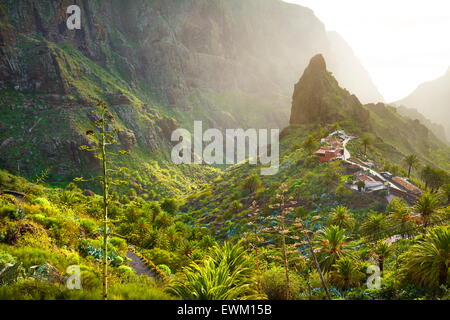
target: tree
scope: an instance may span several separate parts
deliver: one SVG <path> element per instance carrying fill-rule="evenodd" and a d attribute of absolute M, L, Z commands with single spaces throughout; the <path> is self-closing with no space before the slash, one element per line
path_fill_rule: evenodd
<path fill-rule="evenodd" d="M 322 285 L 328 298 L 331 299 L 331 296 L 327 287 L 316 255 L 309 235 L 309 231 L 306 227 L 301 217 L 306 215 L 306 211 L 302 207 L 298 207 L 295 212 L 296 218 L 292 219 L 288 219 L 288 215 L 293 212 L 293 208 L 297 203 L 291 199 L 293 197 L 286 197 L 287 189 L 286 184 L 281 184 L 279 193 L 277 195 L 279 202 L 269 207 L 274 208 L 279 208 L 279 215 L 274 218 L 277 222 L 276 226 L 272 228 L 265 228 L 265 231 L 272 229 L 280 237 L 282 261 L 284 266 L 287 290 L 286 291 L 286 299 L 291 298 L 291 288 L 292 290 L 290 275 L 290 255 L 294 254 L 298 257 L 299 254 L 298 247 L 306 243 L 298 242 L 301 238 L 296 234 L 301 233 L 305 238 L 318 273 L 321 279 Z M 288 240 L 295 243 L 287 243 Z"/>
<path fill-rule="evenodd" d="M 108 212 L 110 201 L 110 186 L 115 185 L 128 184 L 124 181 L 112 178 L 113 172 L 124 172 L 127 168 L 120 168 L 116 169 L 110 168 L 110 157 L 128 154 L 128 151 L 120 150 L 116 153 L 109 151 L 109 147 L 117 143 L 114 136 L 121 131 L 114 128 L 114 117 L 109 111 L 106 104 L 102 101 L 98 101 L 96 109 L 92 111 L 96 120 L 94 123 L 94 130 L 87 130 L 86 135 L 91 137 L 92 146 L 84 145 L 78 148 L 83 151 L 93 152 L 100 161 L 102 168 L 102 172 L 101 176 L 92 178 L 95 180 L 99 180 L 102 186 L 103 198 L 102 208 L 103 210 L 103 250 L 102 291 L 103 299 L 108 300 L 108 235 L 110 232 L 108 228 Z M 73 181 L 81 182 L 90 181 L 83 178 L 77 178 Z"/>
<path fill-rule="evenodd" d="M 355 224 L 355 221 L 351 214 L 349 213 L 347 208 L 344 206 L 338 206 L 332 210 L 329 220 L 329 224 L 338 226 L 343 229 L 350 231 L 352 230 Z"/>
<path fill-rule="evenodd" d="M 415 217 L 411 214 L 411 210 L 402 198 L 394 198 L 389 204 L 386 210 L 386 213 L 389 214 L 389 218 L 391 219 L 394 225 L 398 227 L 397 231 L 401 232 L 403 236 L 408 235 L 408 230 L 414 227 Z"/>
<path fill-rule="evenodd" d="M 367 156 L 367 148 L 372 142 L 372 140 L 370 136 L 366 136 L 362 138 L 361 142 L 364 147 L 364 155 Z"/>
<path fill-rule="evenodd" d="M 325 272 L 328 272 L 332 270 L 337 260 L 349 253 L 349 247 L 347 242 L 347 238 L 343 229 L 337 226 L 331 226 L 324 229 L 318 236 L 316 242 L 316 247 L 318 251 L 317 255 L 321 269 Z"/>
<path fill-rule="evenodd" d="M 432 193 L 433 192 L 437 190 L 443 185 L 450 182 L 450 177 L 448 173 L 446 171 L 439 169 L 434 168 L 430 166 L 426 166 L 422 169 L 421 176 L 425 183 L 425 188 L 431 188 Z"/>
<path fill-rule="evenodd" d="M 360 192 L 364 190 L 365 186 L 365 182 L 361 180 L 358 180 L 357 185 L 358 191 L 360 191 Z"/>
<path fill-rule="evenodd" d="M 175 214 L 178 209 L 179 205 L 178 201 L 176 199 L 170 198 L 166 198 L 162 201 L 161 206 L 161 208 L 166 212 L 171 214 Z"/>
<path fill-rule="evenodd" d="M 377 257 L 380 270 L 380 272 L 383 272 L 384 268 L 384 264 L 387 258 L 391 255 L 393 250 L 391 244 L 385 241 L 381 241 L 376 244 L 374 249 L 373 251 L 374 253 Z"/>
<path fill-rule="evenodd" d="M 374 239 L 375 239 L 388 229 L 389 225 L 389 222 L 387 218 L 384 214 L 372 212 L 368 216 L 366 220 L 361 226 L 361 230 L 364 235 L 369 238 Z"/>
<path fill-rule="evenodd" d="M 310 252 L 311 256 L 313 259 L 316 270 L 318 272 L 321 282 L 323 288 L 326 294 L 328 299 L 330 300 L 332 299 L 324 278 L 320 265 L 319 261 L 315 252 L 314 249 L 309 233 L 310 232 L 306 227 L 304 222 L 303 221 L 302 216 L 296 218 L 297 221 L 301 227 L 301 232 L 304 236 Z M 305 210 L 301 210 L 299 211 L 303 211 Z"/>
<path fill-rule="evenodd" d="M 350 288 L 358 286 L 362 280 L 366 276 L 362 272 L 358 270 L 358 266 L 357 263 L 348 257 L 341 257 L 333 266 L 333 270 L 330 274 L 330 282 L 338 288 L 341 289 L 346 290 Z"/>
<path fill-rule="evenodd" d="M 428 225 L 431 217 L 433 215 L 440 205 L 438 198 L 433 194 L 428 192 L 424 192 L 417 201 L 414 208 L 415 208 L 416 212 L 420 214 L 424 227 L 424 232 Z"/>
<path fill-rule="evenodd" d="M 448 285 L 448 272 L 450 265 L 450 226 L 440 226 L 432 229 L 426 234 L 424 240 L 412 246 L 406 255 L 406 260 L 404 268 L 411 279 L 418 284 L 425 287 L 432 287 Z"/>
<path fill-rule="evenodd" d="M 417 165 L 419 162 L 419 160 L 416 155 L 412 154 L 407 156 L 404 158 L 404 161 L 408 167 L 408 178 L 410 178 L 411 171 L 413 167 Z"/>
<path fill-rule="evenodd" d="M 277 230 L 280 237 L 282 257 L 285 271 L 286 283 L 287 286 L 286 299 L 289 300 L 291 296 L 291 287 L 289 273 L 289 267 L 288 248 L 286 244 L 286 237 L 289 232 L 286 227 L 286 216 L 293 208 L 286 208 L 286 201 L 285 194 L 287 191 L 287 187 L 284 183 L 280 187 L 280 191 L 277 195 L 279 201 L 279 205 L 280 213 L 277 218 L 279 223 Z"/>

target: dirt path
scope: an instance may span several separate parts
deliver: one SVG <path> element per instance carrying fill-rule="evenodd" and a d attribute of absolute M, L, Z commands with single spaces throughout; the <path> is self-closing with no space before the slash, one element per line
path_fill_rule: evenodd
<path fill-rule="evenodd" d="M 156 278 L 155 274 L 144 264 L 137 255 L 130 250 L 128 250 L 127 253 L 127 257 L 131 259 L 128 263 L 129 266 L 135 270 L 136 274 L 141 275 L 146 275 L 153 278 Z"/>

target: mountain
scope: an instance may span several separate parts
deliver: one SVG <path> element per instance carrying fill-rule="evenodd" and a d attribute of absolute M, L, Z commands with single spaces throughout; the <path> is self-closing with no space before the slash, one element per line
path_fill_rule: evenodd
<path fill-rule="evenodd" d="M 323 55 L 319 54 L 312 58 L 299 81 L 295 86 L 292 101 L 292 106 L 290 124 L 332 123 L 345 120 L 350 117 L 362 125 L 367 122 L 368 116 L 368 112 L 361 107 L 361 103 L 355 95 L 340 87 L 337 81 L 327 69 L 326 63 Z"/>
<path fill-rule="evenodd" d="M 419 121 L 432 131 L 439 139 L 445 142 L 449 142 L 448 138 L 446 135 L 446 131 L 444 127 L 444 125 L 438 124 L 432 121 L 427 118 L 421 113 L 415 109 L 402 106 L 398 106 L 397 109 L 398 113 L 399 113 L 410 118 L 419 120 Z"/>
<path fill-rule="evenodd" d="M 396 105 L 416 109 L 426 117 L 432 121 L 445 127 L 447 140 L 450 140 L 450 125 L 448 120 L 450 117 L 450 67 L 446 74 L 438 79 L 421 84 L 415 91 L 405 98 L 394 103 Z"/>
<path fill-rule="evenodd" d="M 340 86 L 332 73 L 327 70 L 327 66 L 323 55 L 319 54 L 311 59 L 301 78 L 295 86 L 292 101 L 290 124 L 294 126 L 299 125 L 313 125 L 321 127 L 332 126 L 337 123 L 357 136 L 372 135 L 374 146 L 383 151 L 376 156 L 381 162 L 384 158 L 395 163 L 403 160 L 406 155 L 414 154 L 421 158 L 423 162 L 448 169 L 448 160 L 450 156 L 450 149 L 440 140 L 436 137 L 434 133 L 418 120 L 401 115 L 394 107 L 381 103 L 363 105 L 356 96 Z"/>
<path fill-rule="evenodd" d="M 383 211 L 388 203 L 382 194 L 373 193 L 367 194 L 349 190 L 346 181 L 354 174 L 343 161 L 320 162 L 314 152 L 321 146 L 321 140 L 338 128 L 344 129 L 347 134 L 357 137 L 346 144 L 352 158 L 357 158 L 372 161 L 378 171 L 391 171 L 400 176 L 407 176 L 407 167 L 404 163 L 405 157 L 411 154 L 416 155 L 422 165 L 430 165 L 450 171 L 450 149 L 419 121 L 399 114 L 396 108 L 382 103 L 363 105 L 356 96 L 340 86 L 328 68 L 323 55 L 319 54 L 313 57 L 294 89 L 290 125 L 280 133 L 280 163 L 278 173 L 274 175 L 260 176 L 260 166 L 247 163 L 239 164 L 225 170 L 221 176 L 205 185 L 203 189 L 189 195 L 183 208 L 199 222 L 216 232 L 216 236 L 224 238 L 239 238 L 244 231 L 255 211 L 259 216 L 273 215 L 273 204 L 279 201 L 280 188 L 286 190 L 287 197 L 308 211 L 312 219 L 323 219 L 333 208 L 342 205 L 357 213 L 359 221 L 365 221 L 370 210 Z M 416 184 L 421 185 L 419 170 L 414 169 L 411 178 Z M 370 143 L 366 149 L 362 142 L 364 137 L 370 138 Z M 263 225 L 270 225 L 266 220 Z"/>
<path fill-rule="evenodd" d="M 132 151 L 131 160 L 125 164 L 141 170 L 154 160 L 171 170 L 167 161 L 170 153 L 170 133 L 178 127 L 192 128 L 193 120 L 203 120 L 206 127 L 228 128 L 245 127 L 284 127 L 288 122 L 292 85 L 306 66 L 310 56 L 322 51 L 332 62 L 330 66 L 345 83 L 352 87 L 351 79 L 364 70 L 352 54 L 344 58 L 345 52 L 334 48 L 322 22 L 318 20 L 310 9 L 276 0 L 193 0 L 79 1 L 83 23 L 80 30 L 68 30 L 66 25 L 68 1 L 17 1 L 0 0 L 0 98 L 2 102 L 2 114 L 0 126 L 0 163 L 2 167 L 30 178 L 48 169 L 52 181 L 61 178 L 63 182 L 75 176 L 95 171 L 98 166 L 97 160 L 77 148 L 90 141 L 85 134 L 90 125 L 90 108 L 97 99 L 106 101 L 125 134 L 117 138 L 125 148 Z M 363 75 L 359 86 L 349 89 L 374 88 L 369 78 Z M 344 60 L 352 67 L 352 73 L 338 72 L 338 64 Z M 154 182 L 155 172 L 142 179 Z"/>

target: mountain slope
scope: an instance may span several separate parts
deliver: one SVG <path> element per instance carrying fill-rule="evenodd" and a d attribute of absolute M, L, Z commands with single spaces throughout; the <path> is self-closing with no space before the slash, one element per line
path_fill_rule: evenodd
<path fill-rule="evenodd" d="M 444 125 L 435 123 L 424 116 L 424 115 L 415 109 L 402 106 L 398 106 L 397 109 L 398 113 L 402 114 L 403 115 L 412 119 L 416 119 L 418 120 L 428 128 L 441 140 L 445 142 L 449 142 Z"/>
<path fill-rule="evenodd" d="M 320 51 L 331 57 L 334 51 L 324 27 L 310 9 L 274 0 L 139 0 L 126 3 L 120 0 L 104 1 L 81 1 L 82 30 L 67 30 L 66 25 L 68 1 L 22 1 L 0 0 L 0 95 L 2 102 L 0 130 L 0 162 L 2 167 L 29 177 L 49 168 L 51 178 L 64 181 L 78 175 L 88 173 L 98 168 L 98 163 L 77 148 L 87 142 L 85 132 L 89 127 L 90 106 L 98 99 L 106 101 L 126 134 L 121 140 L 122 146 L 132 151 L 132 160 L 124 164 L 143 171 L 150 160 L 168 161 L 170 148 L 170 133 L 178 126 L 191 128 L 194 120 L 203 120 L 206 127 L 228 128 L 243 127 L 282 127 L 288 124 L 291 86 L 306 65 L 310 56 Z M 342 73 L 343 78 L 355 75 Z"/>
<path fill-rule="evenodd" d="M 416 109 L 426 117 L 432 121 L 445 127 L 447 139 L 450 139 L 450 125 L 448 120 L 450 117 L 450 67 L 445 75 L 435 80 L 424 83 L 421 85 L 412 93 L 407 97 L 399 101 L 395 102 L 395 105 L 404 106 Z"/>

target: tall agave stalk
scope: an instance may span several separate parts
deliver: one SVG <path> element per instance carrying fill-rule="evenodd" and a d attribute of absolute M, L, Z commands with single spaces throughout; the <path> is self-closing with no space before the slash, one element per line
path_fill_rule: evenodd
<path fill-rule="evenodd" d="M 101 138 L 101 155 L 102 167 L 103 171 L 102 173 L 103 195 L 103 252 L 104 250 L 103 259 L 103 267 L 102 284 L 103 288 L 102 292 L 104 301 L 108 299 L 108 213 L 109 191 L 107 168 L 106 138 L 106 120 L 105 118 L 107 109 L 105 105 L 102 109 L 102 124 L 100 132 Z"/>
<path fill-rule="evenodd" d="M 109 146 L 117 143 L 113 135 L 120 130 L 109 128 L 109 125 L 113 123 L 114 119 L 113 115 L 109 112 L 107 107 L 104 102 L 99 101 L 97 105 L 97 110 L 91 112 L 97 116 L 98 120 L 94 121 L 95 130 L 89 130 L 85 133 L 89 136 L 95 136 L 99 139 L 92 142 L 94 146 L 83 145 L 78 149 L 95 153 L 97 158 L 101 161 L 102 167 L 102 173 L 100 177 L 96 177 L 91 180 L 101 181 L 103 196 L 102 210 L 103 226 L 103 239 L 102 248 L 103 252 L 102 263 L 102 299 L 108 300 L 108 235 L 109 231 L 108 208 L 110 200 L 109 191 L 111 185 L 127 184 L 123 180 L 112 179 L 111 173 L 115 171 L 124 172 L 126 168 L 111 169 L 108 165 L 109 161 L 109 155 L 125 155 L 129 152 L 121 149 L 117 154 L 107 150 Z M 83 178 L 77 178 L 73 181 L 84 182 L 90 181 Z"/>

